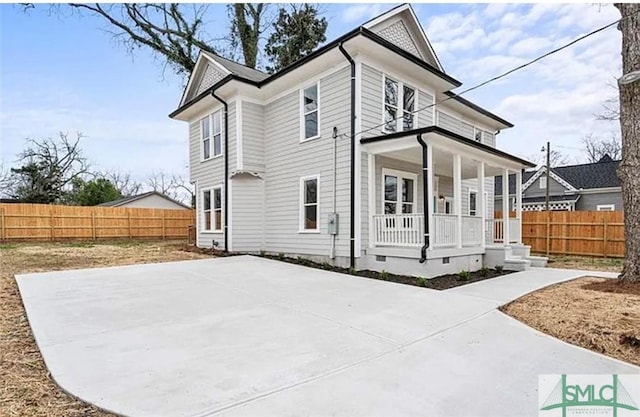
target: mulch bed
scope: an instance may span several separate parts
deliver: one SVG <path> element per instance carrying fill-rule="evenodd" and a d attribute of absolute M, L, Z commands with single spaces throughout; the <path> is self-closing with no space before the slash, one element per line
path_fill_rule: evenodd
<path fill-rule="evenodd" d="M 263 254 L 262 257 L 305 266 L 341 273 L 375 279 L 437 290 L 444 290 L 471 283 L 493 278 L 512 273 L 514 271 L 490 269 L 485 269 L 477 271 L 458 274 L 448 274 L 432 278 L 428 278 L 393 274 L 385 271 L 361 270 L 353 270 L 349 268 L 334 266 L 328 263 L 317 263 L 302 257 L 293 258 L 282 255 L 271 255 Z"/>
<path fill-rule="evenodd" d="M 547 287 L 524 296 L 502 307 L 501 311 L 536 329 L 569 343 L 579 346 L 640 366 L 640 284 L 621 284 L 617 280 L 592 277 L 586 277 Z"/>

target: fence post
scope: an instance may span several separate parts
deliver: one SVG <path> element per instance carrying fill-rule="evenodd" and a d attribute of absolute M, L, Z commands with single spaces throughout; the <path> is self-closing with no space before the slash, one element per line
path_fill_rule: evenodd
<path fill-rule="evenodd" d="M 546 255 L 548 258 L 550 251 L 550 211 L 547 211 L 546 228 Z"/>
<path fill-rule="evenodd" d="M 95 215 L 95 211 L 92 211 L 91 216 L 91 220 L 92 238 L 94 240 L 96 240 L 96 236 L 97 236 L 96 232 Z"/>
<path fill-rule="evenodd" d="M 50 206 L 49 210 L 50 208 L 50 240 L 53 241 L 54 241 L 54 216 L 52 208 Z"/>
<path fill-rule="evenodd" d="M 166 238 L 166 228 L 165 217 L 165 213 L 163 210 L 162 215 L 162 239 L 165 240 Z"/>
<path fill-rule="evenodd" d="M 131 240 L 133 236 L 132 235 L 131 218 L 131 213 L 128 209 L 127 211 L 128 229 L 128 233 L 130 241 Z"/>
<path fill-rule="evenodd" d="M 603 217 L 603 224 L 604 222 L 603 229 L 603 254 L 606 259 L 607 255 L 607 226 L 608 224 L 606 212 L 605 211 L 605 215 Z"/>
<path fill-rule="evenodd" d="M 4 242 L 6 238 L 5 229 L 5 208 L 3 207 L 1 208 L 0 209 L 0 242 Z"/>

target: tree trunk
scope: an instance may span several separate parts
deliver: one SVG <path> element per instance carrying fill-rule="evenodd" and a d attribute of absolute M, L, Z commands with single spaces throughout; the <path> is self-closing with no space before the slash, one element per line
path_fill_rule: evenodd
<path fill-rule="evenodd" d="M 640 131 L 640 80 L 624 85 L 619 85 L 620 103 L 620 119 L 622 143 L 622 160 L 618 169 L 618 175 L 621 181 L 625 228 L 626 253 L 622 273 L 619 278 L 621 282 L 630 283 L 640 283 Z M 619 10 L 623 19 L 619 25 L 622 35 L 622 73 L 626 74 L 640 69 L 640 4 L 626 3 L 614 4 Z"/>

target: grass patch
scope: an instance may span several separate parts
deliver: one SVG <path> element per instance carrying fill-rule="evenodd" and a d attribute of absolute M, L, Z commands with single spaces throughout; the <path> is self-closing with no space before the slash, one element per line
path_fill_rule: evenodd
<path fill-rule="evenodd" d="M 0 244 L 0 250 L 10 250 L 14 249 L 18 247 L 16 244 Z"/>
<path fill-rule="evenodd" d="M 640 284 L 620 284 L 617 280 L 591 277 L 587 277 L 550 286 L 524 296 L 502 307 L 503 312 L 540 331 L 572 344 L 585 348 L 640 366 Z"/>
<path fill-rule="evenodd" d="M 548 266 L 554 268 L 574 269 L 589 270 L 609 272 L 621 272 L 623 267 L 624 259 L 620 258 L 605 258 L 578 256 L 551 255 L 548 262 Z"/>

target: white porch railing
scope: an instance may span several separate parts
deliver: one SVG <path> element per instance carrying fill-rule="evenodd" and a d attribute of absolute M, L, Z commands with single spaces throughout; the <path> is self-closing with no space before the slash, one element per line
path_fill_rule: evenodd
<path fill-rule="evenodd" d="M 434 230 L 432 234 L 433 248 L 457 247 L 457 216 L 449 214 L 434 214 Z"/>
<path fill-rule="evenodd" d="M 490 244 L 493 243 L 505 243 L 504 228 L 504 219 L 486 219 L 486 232 L 487 230 L 486 242 Z M 521 232 L 521 223 L 519 218 L 509 218 L 509 230 L 508 243 L 515 243 L 520 242 Z"/>
<path fill-rule="evenodd" d="M 462 216 L 462 246 L 478 246 L 482 245 L 482 217 L 472 216 Z"/>
<path fill-rule="evenodd" d="M 424 214 L 393 214 L 389 215 L 373 215 L 375 232 L 374 239 L 375 245 L 384 246 L 419 247 L 423 245 L 424 227 Z"/>

